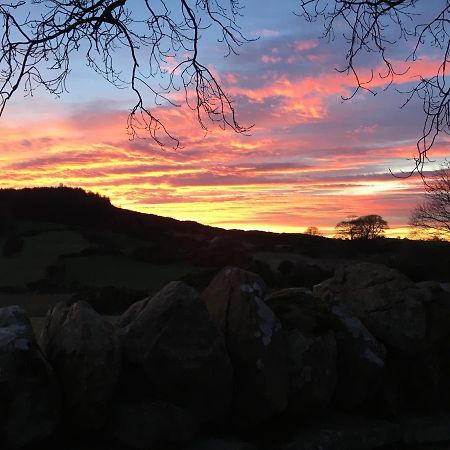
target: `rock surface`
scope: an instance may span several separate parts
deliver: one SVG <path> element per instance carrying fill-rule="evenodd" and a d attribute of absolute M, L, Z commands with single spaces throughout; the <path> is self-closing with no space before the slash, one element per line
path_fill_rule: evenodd
<path fill-rule="evenodd" d="M 59 419 L 59 397 L 55 381 L 50 367 L 44 358 L 35 340 L 30 322 L 23 310 L 16 306 L 0 308 L 0 448 L 20 448 L 32 442 L 38 441 L 50 435 L 55 429 Z"/>
<path fill-rule="evenodd" d="M 373 450 L 382 448 L 397 449 L 403 448 L 402 443 L 402 429 L 399 423 L 379 419 L 349 416 L 339 415 L 332 415 L 330 416 L 325 416 L 302 427 L 283 443 L 278 444 L 276 448 L 280 450 Z"/>
<path fill-rule="evenodd" d="M 265 291 L 265 284 L 258 275 L 235 268 L 226 268 L 219 272 L 200 296 L 207 306 L 211 316 L 223 333 L 235 372 L 233 407 L 233 418 L 237 426 L 250 427 L 282 412 L 287 407 L 288 383 L 287 358 L 285 337 L 281 332 L 281 324 L 264 301 Z"/>
<path fill-rule="evenodd" d="M 349 313 L 359 318 L 374 336 L 386 345 L 404 353 L 412 353 L 429 348 L 438 340 L 450 335 L 448 324 L 450 319 L 450 294 L 441 289 L 438 296 L 432 289 L 417 285 L 396 270 L 380 265 L 365 263 L 358 263 L 345 266 L 338 270 L 334 277 L 314 287 L 314 294 L 332 304 L 341 303 L 345 305 Z"/>
<path fill-rule="evenodd" d="M 181 282 L 171 282 L 149 300 L 131 307 L 117 323 L 126 325 L 119 329 L 119 335 L 126 360 L 143 369 L 145 378 L 143 390 L 147 390 L 148 397 L 171 403 L 185 409 L 195 416 L 200 422 L 213 421 L 226 416 L 230 408 L 232 392 L 232 367 L 225 346 L 223 337 L 208 315 L 207 309 L 194 289 Z"/>
<path fill-rule="evenodd" d="M 119 343 L 114 327 L 94 311 L 88 303 L 78 302 L 69 307 L 61 302 L 49 311 L 42 337 L 42 341 L 48 360 L 52 364 L 57 378 L 62 388 L 63 397 L 66 411 L 66 417 L 74 428 L 91 429 L 97 429 L 103 426 L 108 414 L 112 397 L 118 381 L 121 369 L 121 356 Z"/>
<path fill-rule="evenodd" d="M 166 448 L 166 446 L 180 445 L 192 439 L 197 431 L 197 426 L 191 415 L 181 408 L 168 403 L 158 401 L 154 402 L 140 401 L 142 402 L 121 402 L 115 406 L 112 415 L 110 426 L 110 431 L 113 437 L 129 448 L 146 450 L 151 449 Z"/>
<path fill-rule="evenodd" d="M 386 351 L 384 345 L 377 341 L 358 318 L 351 316 L 342 305 L 335 305 L 331 307 L 331 312 L 336 316 L 335 333 L 337 344 L 337 363 L 338 381 L 335 394 L 335 402 L 338 407 L 347 410 L 351 410 L 370 399 L 380 391 L 384 378 Z"/>
<path fill-rule="evenodd" d="M 267 299 L 267 303 L 272 309 L 281 321 L 288 345 L 289 375 L 289 402 L 288 409 L 290 413 L 296 416 L 305 416 L 326 408 L 330 405 L 335 389 L 337 381 L 336 359 L 337 355 L 336 339 L 333 330 L 335 318 L 331 313 L 326 303 L 320 299 L 312 296 L 307 290 L 300 288 L 283 289 L 272 294 Z"/>

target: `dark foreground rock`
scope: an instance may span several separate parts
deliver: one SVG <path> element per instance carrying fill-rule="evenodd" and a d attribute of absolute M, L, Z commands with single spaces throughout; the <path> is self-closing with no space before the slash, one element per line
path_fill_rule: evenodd
<path fill-rule="evenodd" d="M 386 347 L 387 351 L 385 359 L 380 348 L 375 344 L 368 345 L 367 362 L 372 361 L 372 367 L 360 368 L 365 377 L 376 379 L 377 366 L 382 369 L 381 360 L 385 360 L 383 387 L 376 400 L 378 404 L 377 408 L 385 413 L 397 414 L 406 409 L 421 410 L 432 410 L 440 407 L 449 408 L 450 400 L 448 388 L 450 351 L 450 294 L 437 283 L 416 284 L 398 272 L 385 266 L 363 263 L 343 266 L 333 278 L 322 283 L 314 288 L 314 293 L 319 296 L 332 307 L 344 306 L 346 311 L 360 320 L 373 336 Z M 351 346 L 345 343 L 339 353 L 343 358 L 350 350 Z"/>
<path fill-rule="evenodd" d="M 336 365 L 337 349 L 333 326 L 334 319 L 327 306 L 322 300 L 314 297 L 303 288 L 294 288 L 275 292 L 267 299 L 267 303 L 281 320 L 287 343 L 289 367 L 289 397 L 288 410 L 291 415 L 302 416 L 315 413 L 326 408 L 330 405 L 335 389 L 337 381 L 337 370 Z"/>
<path fill-rule="evenodd" d="M 195 290 L 181 282 L 171 282 L 152 298 L 132 306 L 119 320 L 119 335 L 126 361 L 143 369 L 144 377 L 140 395 L 145 394 L 149 399 L 164 401 L 182 408 L 191 414 L 199 423 L 215 421 L 226 417 L 230 409 L 232 394 L 232 366 L 226 350 L 223 337 L 208 315 L 208 311 Z"/>
<path fill-rule="evenodd" d="M 338 381 L 335 392 L 334 401 L 337 406 L 345 410 L 352 410 L 373 397 L 381 390 L 384 378 L 385 369 L 386 349 L 384 345 L 378 341 L 373 336 L 358 318 L 350 315 L 342 305 L 335 305 L 329 308 L 336 318 L 334 327 L 337 344 L 337 363 Z"/>
<path fill-rule="evenodd" d="M 130 448 L 146 450 L 164 448 L 175 445 L 179 446 L 187 442 L 193 438 L 197 431 L 197 425 L 191 414 L 181 408 L 165 402 L 155 401 L 156 402 L 136 401 L 124 401 L 115 405 L 111 420 L 110 432 L 113 437 L 123 444 Z"/>
<path fill-rule="evenodd" d="M 264 283 L 257 275 L 237 269 L 226 269 L 219 273 L 200 297 L 195 290 L 181 282 L 170 283 L 154 296 L 136 303 L 117 320 L 118 328 L 106 322 L 84 302 L 69 306 L 60 303 L 49 312 L 42 340 L 50 361 L 46 362 L 36 343 L 28 320 L 23 311 L 15 307 L 0 309 L 0 448 L 45 448 L 49 450 L 118 449 L 160 450 L 164 449 L 205 450 L 394 450 L 442 449 L 441 442 L 450 441 L 450 318 L 447 314 L 450 294 L 435 283 L 416 285 L 388 268 L 364 267 L 366 271 L 373 270 L 373 284 L 362 276 L 363 267 L 344 268 L 341 274 L 317 289 L 320 299 L 304 289 L 288 289 L 265 295 Z M 407 321 L 410 316 L 414 324 L 425 324 L 425 331 L 412 329 L 410 324 L 398 323 L 398 330 L 394 330 L 395 320 Z M 63 393 L 63 412 L 58 411 L 58 391 Z M 402 293 L 395 292 L 394 286 L 405 288 Z"/>
<path fill-rule="evenodd" d="M 377 419 L 338 415 L 329 415 L 324 417 L 319 421 L 312 421 L 306 426 L 301 426 L 299 431 L 295 432 L 285 441 L 277 444 L 279 450 L 371 450 L 385 447 L 396 448 L 391 446 L 396 445 L 398 449 L 402 448 L 402 429 L 399 423 Z"/>
<path fill-rule="evenodd" d="M 88 303 L 78 302 L 68 307 L 63 303 L 59 303 L 49 311 L 41 341 L 48 359 L 52 365 L 62 390 L 65 408 L 65 417 L 74 429 L 98 429 L 102 427 L 107 419 L 112 399 L 119 377 L 121 369 L 121 356 L 119 342 L 113 326 L 96 313 Z"/>
<path fill-rule="evenodd" d="M 52 434 L 59 420 L 59 400 L 58 389 L 53 376 L 51 368 L 44 358 L 36 342 L 29 319 L 21 308 L 14 306 L 0 308 L 0 448 L 20 448 L 28 444 L 42 439 Z"/>
<path fill-rule="evenodd" d="M 386 345 L 403 353 L 412 353 L 429 348 L 442 338 L 450 336 L 450 294 L 442 289 L 432 288 L 414 283 L 396 270 L 380 265 L 365 263 L 359 263 L 345 266 L 339 269 L 334 277 L 314 287 L 314 294 L 332 304 L 344 304 L 350 314 L 359 318 L 374 336 Z"/>
<path fill-rule="evenodd" d="M 288 385 L 287 354 L 285 337 L 281 332 L 281 325 L 264 300 L 266 288 L 264 282 L 258 275 L 235 268 L 224 268 L 210 283 L 201 296 L 207 306 L 211 316 L 224 335 L 235 373 L 233 403 L 233 420 L 239 427 L 247 427 L 255 425 L 282 412 L 287 407 Z"/>
<path fill-rule="evenodd" d="M 450 414 L 435 413 L 428 416 L 409 415 L 390 420 L 368 417 L 340 414 L 328 414 L 300 425 L 298 430 L 289 435 L 289 431 L 284 430 L 289 436 L 267 446 L 273 450 L 341 450 L 376 450 L 380 449 L 399 450 L 442 450 L 450 448 Z"/>
<path fill-rule="evenodd" d="M 204 437 L 197 439 L 188 446 L 182 449 L 185 450 L 257 450 L 258 447 L 254 444 L 249 442 L 242 441 L 238 439 L 231 437 Z"/>

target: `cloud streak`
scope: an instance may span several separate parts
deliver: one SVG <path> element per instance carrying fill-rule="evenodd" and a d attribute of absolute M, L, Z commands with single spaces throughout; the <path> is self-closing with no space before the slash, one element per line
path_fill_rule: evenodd
<path fill-rule="evenodd" d="M 31 102 L 22 101 L 23 116 L 17 106 L 0 131 L 0 187 L 22 187 L 64 184 L 78 186 L 110 196 L 114 204 L 141 211 L 231 228 L 257 229 L 280 231 L 302 231 L 309 226 L 317 226 L 331 236 L 337 222 L 350 215 L 379 214 L 388 220 L 395 235 L 407 225 L 409 212 L 420 201 L 423 189 L 419 178 L 396 179 L 389 171 L 399 172 L 411 168 L 417 134 L 422 119 L 420 105 L 416 103 L 399 112 L 401 97 L 393 95 L 358 94 L 353 101 L 342 103 L 341 96 L 352 95 L 355 81 L 333 70 L 337 64 L 336 51 L 323 41 L 301 33 L 294 38 L 291 31 L 274 30 L 260 18 L 258 31 L 261 38 L 239 57 L 231 57 L 215 67 L 227 91 L 235 100 L 241 122 L 255 125 L 250 136 L 239 136 L 228 130 L 211 129 L 206 135 L 197 124 L 190 108 L 163 105 L 156 110 L 157 115 L 183 144 L 180 150 L 161 149 L 151 140 L 128 140 L 125 129 L 127 99 L 120 94 L 113 100 L 95 97 L 95 82 L 89 102 L 43 103 L 43 113 L 29 116 Z M 413 63 L 409 71 L 395 82 L 398 86 L 407 89 L 419 73 L 428 74 L 435 70 L 436 61 L 426 59 Z M 449 151 L 448 142 L 443 141 L 433 150 L 436 158 L 446 157 Z M 387 81 L 377 74 L 373 81 L 373 86 L 382 90 Z"/>

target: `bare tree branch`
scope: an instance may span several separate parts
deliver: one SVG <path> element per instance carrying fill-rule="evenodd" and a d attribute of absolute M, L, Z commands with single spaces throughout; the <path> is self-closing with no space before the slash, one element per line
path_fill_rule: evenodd
<path fill-rule="evenodd" d="M 450 161 L 446 161 L 437 172 L 436 172 L 425 182 L 425 201 L 414 209 L 410 218 L 410 225 L 423 230 L 434 231 L 450 239 Z"/>
<path fill-rule="evenodd" d="M 348 98 L 352 98 L 361 90 L 377 95 L 374 85 L 375 78 L 385 79 L 386 83 L 385 89 L 389 88 L 399 75 L 405 74 L 405 70 L 398 70 L 391 52 L 402 41 L 412 43 L 412 52 L 406 57 L 407 62 L 414 61 L 427 54 L 427 49 L 432 47 L 440 53 L 440 65 L 435 74 L 429 76 L 422 74 L 413 88 L 405 92 L 406 100 L 403 106 L 414 98 L 420 99 L 425 117 L 422 132 L 417 142 L 417 150 L 414 167 L 411 174 L 415 171 L 422 173 L 424 163 L 428 161 L 429 151 L 440 134 L 450 134 L 450 87 L 447 78 L 447 65 L 449 61 L 450 39 L 450 1 L 446 0 L 419 3 L 434 14 L 424 20 L 423 13 L 418 7 L 419 0 L 300 0 L 300 15 L 310 22 L 322 22 L 324 26 L 324 37 L 333 40 L 336 32 L 342 33 L 347 45 L 346 62 L 343 68 L 338 70 L 354 76 L 356 88 Z M 377 55 L 384 69 L 365 78 L 358 59 L 365 54 Z"/>
<path fill-rule="evenodd" d="M 250 129 L 238 123 L 233 103 L 215 76 L 200 59 L 199 47 L 203 30 L 212 27 L 219 33 L 219 40 L 225 47 L 225 54 L 235 53 L 247 41 L 237 23 L 241 9 L 240 0 L 178 0 L 174 11 L 170 10 L 164 0 L 143 0 L 138 11 L 133 9 L 126 0 L 43 0 L 0 2 L 0 117 L 4 112 L 6 105 L 19 89 L 32 96 L 39 87 L 58 97 L 67 91 L 66 81 L 71 70 L 71 63 L 75 53 L 83 52 L 88 66 L 118 88 L 130 88 L 137 99 L 128 117 L 128 132 L 133 138 L 145 130 L 161 147 L 169 142 L 174 148 L 179 145 L 178 139 L 170 133 L 157 115 L 156 106 L 164 103 L 179 106 L 172 95 L 182 89 L 202 128 L 207 129 L 206 119 L 219 124 L 223 128 L 228 127 L 239 133 L 245 133 Z M 128 69 L 116 61 L 117 54 L 124 51 L 128 53 L 130 63 Z M 165 68 L 170 61 L 176 61 L 176 67 L 170 70 Z M 161 86 L 160 81 L 165 75 L 168 80 L 167 86 Z"/>

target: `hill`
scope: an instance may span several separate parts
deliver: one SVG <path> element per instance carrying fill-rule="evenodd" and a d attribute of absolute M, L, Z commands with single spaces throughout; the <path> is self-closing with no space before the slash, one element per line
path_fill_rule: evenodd
<path fill-rule="evenodd" d="M 364 261 L 381 263 L 400 270 L 415 281 L 434 280 L 449 283 L 450 244 L 443 242 L 426 242 L 392 239 L 379 239 L 371 241 L 345 241 L 301 234 L 271 233 L 256 231 L 226 230 L 203 225 L 192 221 L 183 221 L 116 208 L 108 198 L 76 188 L 55 187 L 16 190 L 12 189 L 0 190 L 0 290 L 6 295 L 31 294 L 53 294 L 81 296 L 88 299 L 104 312 L 119 312 L 131 302 L 157 290 L 171 280 L 182 279 L 197 288 L 202 289 L 220 268 L 227 265 L 233 265 L 259 273 L 270 287 L 300 286 L 311 287 L 332 275 L 336 267 L 350 261 Z"/>

